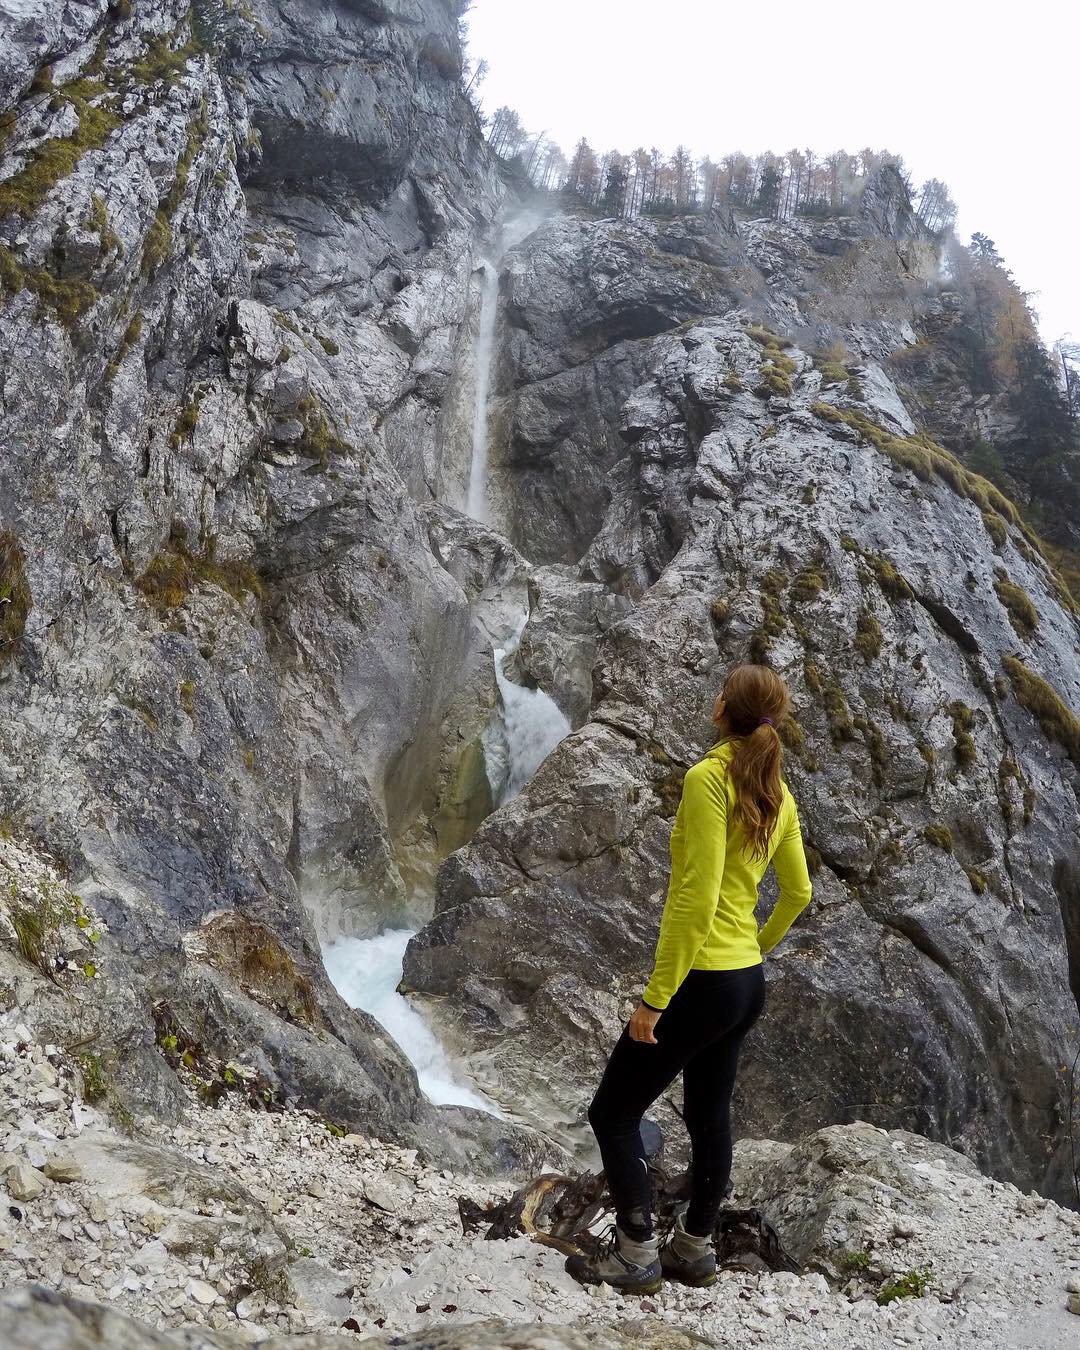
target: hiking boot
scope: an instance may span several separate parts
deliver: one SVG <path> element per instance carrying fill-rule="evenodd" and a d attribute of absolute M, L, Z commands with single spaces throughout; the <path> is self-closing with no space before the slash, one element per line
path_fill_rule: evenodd
<path fill-rule="evenodd" d="M 565 1268 L 578 1282 L 585 1284 L 607 1284 L 622 1292 L 638 1294 L 656 1293 L 662 1286 L 662 1273 L 658 1255 L 659 1241 L 655 1236 L 638 1242 L 629 1237 L 614 1224 L 598 1245 L 596 1252 L 592 1256 L 573 1255 L 568 1258 Z"/>
<path fill-rule="evenodd" d="M 677 1218 L 675 1227 L 667 1240 L 660 1249 L 659 1258 L 664 1276 L 692 1287 L 705 1287 L 717 1282 L 717 1262 L 711 1236 L 701 1237 L 688 1233 L 684 1226 L 684 1216 L 681 1212 Z"/>

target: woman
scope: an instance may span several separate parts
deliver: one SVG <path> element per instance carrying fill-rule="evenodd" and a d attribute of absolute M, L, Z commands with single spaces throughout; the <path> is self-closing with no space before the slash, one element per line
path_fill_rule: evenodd
<path fill-rule="evenodd" d="M 782 777 L 782 746 L 776 729 L 790 706 L 786 684 L 768 667 L 746 664 L 733 669 L 714 705 L 713 718 L 721 739 L 686 775 L 671 839 L 671 876 L 652 973 L 641 1002 L 612 1053 L 589 1113 L 615 1206 L 616 1226 L 594 1257 L 572 1256 L 566 1267 L 581 1283 L 606 1283 L 629 1292 L 654 1292 L 664 1274 L 699 1287 L 716 1281 L 716 1264 L 711 1239 L 730 1172 L 732 1153 L 729 1112 L 740 1044 L 762 1010 L 765 988 L 761 958 L 779 942 L 812 894 L 795 802 Z M 642 1115 L 682 1071 L 685 1118 L 692 1145 L 691 1200 L 662 1249 L 652 1231 L 648 1169 L 640 1131 Z M 755 917 L 758 884 L 771 861 L 779 882 L 780 896 L 767 923 L 759 931 Z"/>

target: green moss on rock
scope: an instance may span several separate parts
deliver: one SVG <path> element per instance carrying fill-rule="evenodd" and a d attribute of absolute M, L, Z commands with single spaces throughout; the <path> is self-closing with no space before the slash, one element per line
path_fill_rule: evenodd
<path fill-rule="evenodd" d="M 788 373 L 775 361 L 769 361 L 762 368 L 761 380 L 753 391 L 757 396 L 766 399 L 776 397 L 785 398 L 790 396 L 793 392 L 793 386 Z"/>
<path fill-rule="evenodd" d="M 822 689 L 822 699 L 834 744 L 852 740 L 855 727 L 847 700 L 839 686 L 834 682 L 827 682 Z"/>
<path fill-rule="evenodd" d="M 815 599 L 826 586 L 826 578 L 823 572 L 817 566 L 807 566 L 800 570 L 794 579 L 789 593 L 791 601 L 798 605 L 804 605 Z"/>
<path fill-rule="evenodd" d="M 91 283 L 82 279 L 60 279 L 45 269 L 29 269 L 22 266 L 8 247 L 0 243 L 0 289 L 7 294 L 13 294 L 25 289 L 31 291 L 43 306 L 49 309 L 66 328 L 73 329 L 80 317 L 98 301 L 99 293 Z"/>
<path fill-rule="evenodd" d="M 199 44 L 193 39 L 178 45 L 178 31 L 167 34 L 155 35 L 148 39 L 143 55 L 130 65 L 129 74 L 137 84 L 147 85 L 163 82 L 170 87 L 175 86 L 184 73 L 189 62 L 200 53 Z"/>
<path fill-rule="evenodd" d="M 69 177 L 86 153 L 100 149 L 122 120 L 111 104 L 90 102 L 106 92 L 106 85 L 84 79 L 72 82 L 57 91 L 59 104 L 68 103 L 74 108 L 78 118 L 77 128 L 68 136 L 48 138 L 32 151 L 23 167 L 0 183 L 0 218 L 33 215 L 58 183 Z"/>
<path fill-rule="evenodd" d="M 948 710 L 952 719 L 954 746 L 954 752 L 957 763 L 965 768 L 977 760 L 977 748 L 973 738 L 970 734 L 975 725 L 975 712 L 961 701 L 953 701 Z"/>
<path fill-rule="evenodd" d="M 868 554 L 864 556 L 869 564 L 883 592 L 890 598 L 896 600 L 910 600 L 914 598 L 913 588 L 889 559 Z"/>
<path fill-rule="evenodd" d="M 153 276 L 170 253 L 172 246 L 172 230 L 169 221 L 159 208 L 145 238 L 140 269 L 144 276 Z"/>
<path fill-rule="evenodd" d="M 104 200 L 98 193 L 92 194 L 90 213 L 88 220 L 89 227 L 98 234 L 102 252 L 104 254 L 118 250 L 120 246 L 120 239 L 112 227 Z"/>
<path fill-rule="evenodd" d="M 201 402 L 201 396 L 196 394 L 182 406 L 170 437 L 170 445 L 175 448 L 181 445 L 184 440 L 191 437 L 198 423 L 198 419 Z"/>
<path fill-rule="evenodd" d="M 868 663 L 879 655 L 883 645 L 883 636 L 881 627 L 876 618 L 864 609 L 858 616 L 854 644 L 855 648 Z"/>
<path fill-rule="evenodd" d="M 767 664 L 771 640 L 783 631 L 785 621 L 781 598 L 787 584 L 787 579 L 782 571 L 772 568 L 767 571 L 762 579 L 759 597 L 763 613 L 762 624 L 750 640 L 749 651 L 751 660 L 757 664 Z"/>
<path fill-rule="evenodd" d="M 186 530 L 177 523 L 171 531 L 168 543 L 151 561 L 144 572 L 135 582 L 137 588 L 159 611 L 168 611 L 180 607 L 199 584 L 210 584 L 226 592 L 239 602 L 247 595 L 262 596 L 262 587 L 258 575 L 249 563 L 237 561 L 217 562 L 212 542 L 201 554 L 194 554 L 188 545 Z"/>
<path fill-rule="evenodd" d="M 1002 547 L 1008 540 L 1008 528 L 1004 519 L 995 511 L 982 511 L 983 522 L 987 532 L 990 536 L 995 547 Z"/>
<path fill-rule="evenodd" d="M 923 836 L 929 843 L 945 852 L 952 853 L 954 845 L 953 833 L 948 826 L 932 824 L 925 827 L 923 831 Z"/>
<path fill-rule="evenodd" d="M 313 459 L 324 468 L 328 466 L 332 456 L 351 454 L 352 447 L 338 435 L 329 422 L 325 412 L 312 396 L 300 402 L 299 410 L 304 428 L 299 447 L 300 452 Z"/>

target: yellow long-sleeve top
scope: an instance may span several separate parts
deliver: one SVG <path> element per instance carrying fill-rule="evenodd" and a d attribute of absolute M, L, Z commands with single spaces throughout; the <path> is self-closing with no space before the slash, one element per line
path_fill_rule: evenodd
<path fill-rule="evenodd" d="M 812 892 L 795 801 L 785 783 L 782 802 L 765 857 L 752 857 L 735 810 L 735 790 L 728 772 L 737 738 L 723 739 L 687 772 L 670 842 L 672 868 L 653 969 L 644 997 L 645 1004 L 657 1010 L 664 1010 L 690 970 L 735 970 L 757 964 L 780 940 L 809 901 Z M 755 915 L 759 883 L 771 861 L 780 886 L 779 898 L 766 924 L 759 931 Z"/>

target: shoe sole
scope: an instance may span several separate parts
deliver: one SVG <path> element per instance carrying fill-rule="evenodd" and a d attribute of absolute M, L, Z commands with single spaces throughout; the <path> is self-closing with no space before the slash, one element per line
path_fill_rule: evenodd
<path fill-rule="evenodd" d="M 612 1284 L 608 1281 L 592 1280 L 583 1280 L 569 1272 L 581 1286 L 595 1288 L 602 1284 L 607 1284 L 617 1292 L 626 1295 L 639 1295 L 654 1294 L 661 1291 L 663 1284 L 663 1276 L 651 1281 L 638 1284 Z"/>
<path fill-rule="evenodd" d="M 632 1286 L 626 1285 L 618 1285 L 612 1286 L 616 1291 L 625 1295 L 645 1295 L 658 1293 L 662 1290 L 663 1281 L 662 1277 L 650 1282 Z"/>
<path fill-rule="evenodd" d="M 704 1288 L 712 1286 L 717 1282 L 718 1277 L 716 1272 L 706 1276 L 696 1278 L 665 1272 L 664 1278 L 691 1288 Z"/>

